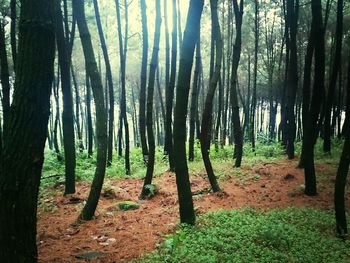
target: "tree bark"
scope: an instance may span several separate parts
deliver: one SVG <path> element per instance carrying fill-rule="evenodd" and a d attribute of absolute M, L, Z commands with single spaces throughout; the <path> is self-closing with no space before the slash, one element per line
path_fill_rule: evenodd
<path fill-rule="evenodd" d="M 37 201 L 41 174 L 44 157 L 44 150 L 47 133 L 48 121 L 50 113 L 50 98 L 53 76 L 55 48 L 54 11 L 54 2 L 41 0 L 22 1 L 20 14 L 19 31 L 19 40 L 16 77 L 13 98 L 8 123 L 8 137 L 4 142 L 4 146 L 0 162 L 0 257 L 2 262 L 37 262 L 38 257 L 36 242 Z"/>
<path fill-rule="evenodd" d="M 153 174 L 154 170 L 155 156 L 155 142 L 153 126 L 153 100 L 154 94 L 155 78 L 158 62 L 158 56 L 160 37 L 161 17 L 160 0 L 156 0 L 155 3 L 156 16 L 155 23 L 154 41 L 151 61 L 150 65 L 149 80 L 148 84 L 147 101 L 146 123 L 147 127 L 147 134 L 149 149 L 149 156 L 147 164 L 147 169 L 143 187 L 141 192 L 140 199 L 144 199 L 148 194 L 148 190 L 146 186 L 152 183 Z"/>
<path fill-rule="evenodd" d="M 195 224 L 195 217 L 191 189 L 189 179 L 188 169 L 186 155 L 186 122 L 188 99 L 191 76 L 193 62 L 193 58 L 195 46 L 198 39 L 198 35 L 200 26 L 200 22 L 204 1 L 202 0 L 190 0 L 188 14 L 181 53 L 176 94 L 176 100 L 174 120 L 174 152 L 176 152 L 175 161 L 176 181 L 179 201 L 180 217 L 181 223 Z"/>
<path fill-rule="evenodd" d="M 1 65 L 0 72 L 0 77 L 2 89 L 2 97 L 3 119 L 3 129 L 4 131 L 3 136 L 3 140 L 6 140 L 7 123 L 8 123 L 10 107 L 10 90 L 9 73 L 7 55 L 5 39 L 5 31 L 3 23 L 1 21 L 0 26 L 0 67 Z"/>
<path fill-rule="evenodd" d="M 237 72 L 241 53 L 242 35 L 241 29 L 242 25 L 243 11 L 243 0 L 240 0 L 240 6 L 238 7 L 237 0 L 233 0 L 233 4 L 235 16 L 236 28 L 236 37 L 232 55 L 231 83 L 230 99 L 231 103 L 232 111 L 232 120 L 234 141 L 235 147 L 234 151 L 236 159 L 234 167 L 240 167 L 243 153 L 243 136 L 240 122 L 239 113 L 239 107 L 237 95 L 237 83 L 238 81 L 237 76 Z"/>
<path fill-rule="evenodd" d="M 201 135 L 200 139 L 201 145 L 201 150 L 202 156 L 208 177 L 213 191 L 216 192 L 221 190 L 217 182 L 212 166 L 209 155 L 210 149 L 210 145 L 211 129 L 212 121 L 213 101 L 215 94 L 215 92 L 220 76 L 222 57 L 222 41 L 217 11 L 217 0 L 211 0 L 210 3 L 211 14 L 212 28 L 212 40 L 215 47 L 215 51 L 212 48 L 211 52 L 215 52 L 215 69 L 213 71 L 212 78 L 211 76 L 208 91 L 206 97 L 205 104 L 202 116 L 201 131 Z"/>
<path fill-rule="evenodd" d="M 129 131 L 126 109 L 126 65 L 127 43 L 127 29 L 128 25 L 127 20 L 128 22 L 127 13 L 127 4 L 125 0 L 125 7 L 126 26 L 125 24 L 126 30 L 125 41 L 123 45 L 123 40 L 121 30 L 120 8 L 119 4 L 119 0 L 115 0 L 116 10 L 117 15 L 118 35 L 120 59 L 121 75 L 121 92 L 120 109 L 120 113 L 124 124 L 125 136 L 125 172 L 128 176 L 130 173 L 130 161 Z"/>
<path fill-rule="evenodd" d="M 142 52 L 141 80 L 140 88 L 139 111 L 139 120 L 140 138 L 144 162 L 147 162 L 148 156 L 148 150 L 146 138 L 146 120 L 145 116 L 146 108 L 146 94 L 147 72 L 148 48 L 148 31 L 147 26 L 146 5 L 145 0 L 140 0 L 142 25 L 142 41 L 143 45 Z"/>
<path fill-rule="evenodd" d="M 94 98 L 96 113 L 96 134 L 97 156 L 97 161 L 95 173 L 90 192 L 86 203 L 79 217 L 80 220 L 91 220 L 93 217 L 98 203 L 104 179 L 106 166 L 107 152 L 107 121 L 106 110 L 104 100 L 103 88 L 100 74 L 99 74 L 89 31 L 85 18 L 84 0 L 73 0 L 73 11 L 76 17 L 85 59 L 86 70 L 90 79 Z"/>
<path fill-rule="evenodd" d="M 336 23 L 335 44 L 335 51 L 332 68 L 331 77 L 329 84 L 328 91 L 326 98 L 325 112 L 324 127 L 324 138 L 323 151 L 327 153 L 331 153 L 331 113 L 334 100 L 335 93 L 337 81 L 341 65 L 342 37 L 343 39 L 343 0 L 337 0 L 337 19 Z"/>
<path fill-rule="evenodd" d="M 315 34 L 311 37 L 314 39 L 315 47 L 315 57 L 314 78 L 314 82 L 311 102 L 307 125 L 307 133 L 303 135 L 304 150 L 305 194 L 310 196 L 317 195 L 314 161 L 314 146 L 317 136 L 318 129 L 317 122 L 319 117 L 322 100 L 324 93 L 325 57 L 324 32 L 322 17 L 322 9 L 321 0 L 312 0 L 312 25 L 314 26 L 314 30 L 310 30 Z"/>
<path fill-rule="evenodd" d="M 97 0 L 93 0 L 95 15 L 98 32 L 102 50 L 104 58 L 106 71 L 106 75 L 108 86 L 109 103 L 106 103 L 106 110 L 109 104 L 108 117 L 108 134 L 107 155 L 107 162 L 109 165 L 112 163 L 113 155 L 113 145 L 114 123 L 114 91 L 112 74 L 110 62 L 107 48 L 106 41 L 104 35 L 100 18 L 99 9 Z M 107 92 L 106 95 L 107 98 Z"/>
<path fill-rule="evenodd" d="M 73 104 L 73 100 L 71 87 L 70 70 L 70 57 L 68 57 L 68 39 L 65 39 L 63 25 L 63 20 L 61 8 L 61 0 L 55 0 L 56 24 L 56 40 L 58 52 L 60 70 L 61 74 L 61 81 L 63 101 L 63 108 L 62 117 L 64 153 L 65 159 L 65 194 L 71 194 L 75 193 L 75 168 L 76 164 L 75 145 L 74 135 Z"/>
<path fill-rule="evenodd" d="M 172 120 L 174 93 L 176 74 L 177 52 L 177 13 L 176 0 L 172 0 L 172 19 L 173 23 L 172 32 L 172 38 L 171 61 L 171 67 L 170 78 L 168 88 L 166 91 L 166 110 L 165 133 L 165 151 L 169 158 L 169 167 L 171 171 L 174 171 L 175 164 L 174 161 L 173 138 L 172 125 Z"/>
<path fill-rule="evenodd" d="M 291 1 L 287 1 L 287 15 L 286 17 L 289 31 L 290 53 L 288 72 L 288 78 L 286 90 L 287 99 L 286 106 L 286 118 L 285 122 L 286 126 L 285 129 L 287 133 L 287 145 L 286 151 L 289 159 L 294 159 L 294 143 L 296 135 L 296 125 L 294 109 L 295 106 L 296 94 L 298 86 L 298 81 L 297 58 L 297 50 L 296 39 L 298 22 L 298 18 L 299 0 L 293 0 Z"/>
<path fill-rule="evenodd" d="M 191 96 L 190 117 L 190 123 L 189 144 L 189 161 L 193 161 L 194 159 L 194 155 L 195 129 L 199 130 L 199 126 L 196 125 L 196 116 L 198 113 L 198 100 L 199 82 L 199 78 L 201 63 L 201 58 L 200 31 L 199 34 L 196 46 L 196 57 L 194 73 Z"/>

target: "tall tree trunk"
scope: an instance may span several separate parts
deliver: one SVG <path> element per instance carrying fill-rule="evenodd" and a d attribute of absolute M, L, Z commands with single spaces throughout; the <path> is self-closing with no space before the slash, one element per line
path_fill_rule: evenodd
<path fill-rule="evenodd" d="M 129 153 L 130 155 L 129 142 L 129 130 L 127 118 L 126 107 L 126 69 L 126 61 L 127 45 L 127 41 L 128 35 L 127 37 L 128 18 L 127 13 L 128 13 L 127 9 L 127 5 L 126 0 L 124 3 L 126 24 L 125 25 L 126 29 L 125 41 L 123 46 L 123 40 L 121 30 L 121 24 L 120 11 L 119 0 L 115 0 L 116 9 L 117 17 L 118 33 L 119 47 L 120 55 L 121 77 L 121 91 L 120 110 L 121 116 L 124 124 L 125 136 L 125 172 L 128 176 L 130 173 L 130 158 Z"/>
<path fill-rule="evenodd" d="M 347 176 L 349 171 L 350 157 L 350 133 L 347 133 L 346 136 L 340 161 L 337 172 L 335 184 L 334 199 L 335 209 L 337 228 L 337 232 L 340 237 L 345 237 L 347 234 L 347 223 L 345 209 L 345 188 L 347 184 Z M 349 108 L 350 104 L 347 104 Z"/>
<path fill-rule="evenodd" d="M 78 147 L 80 152 L 82 152 L 84 149 L 82 138 L 82 129 L 80 121 L 80 97 L 79 90 L 75 74 L 72 64 L 71 66 L 71 70 L 74 88 L 75 94 L 75 120 L 77 129 L 78 141 Z"/>
<path fill-rule="evenodd" d="M 313 25 L 311 25 L 311 30 L 310 35 L 308 39 L 308 41 L 305 58 L 304 68 L 303 91 L 302 114 L 303 135 L 305 135 L 308 121 L 307 119 L 309 114 L 310 107 L 311 87 L 311 76 L 312 60 L 314 52 L 314 34 L 312 31 L 316 27 Z M 304 148 L 305 146 L 303 142 L 300 160 L 298 165 L 299 169 L 304 167 Z"/>
<path fill-rule="evenodd" d="M 328 91 L 326 98 L 325 112 L 324 129 L 324 137 L 323 152 L 331 152 L 331 114 L 332 108 L 334 101 L 335 92 L 337 81 L 338 76 L 341 65 L 342 37 L 343 39 L 343 0 L 337 0 L 337 15 L 335 39 L 335 51 L 332 68 L 331 77 L 329 84 Z"/>
<path fill-rule="evenodd" d="M 14 69 L 16 72 L 17 51 L 16 30 L 17 10 L 17 5 L 16 0 L 11 0 L 10 3 L 11 16 L 10 33 L 11 50 Z"/>
<path fill-rule="evenodd" d="M 194 153 L 195 129 L 199 130 L 199 128 L 196 124 L 196 114 L 198 114 L 198 100 L 199 82 L 199 78 L 201 63 L 200 36 L 200 31 L 199 34 L 196 46 L 196 57 L 194 73 L 191 96 L 190 115 L 190 124 L 189 145 L 189 161 L 193 161 L 194 159 Z"/>
<path fill-rule="evenodd" d="M 172 19 L 173 23 L 172 32 L 172 39 L 171 62 L 171 67 L 170 78 L 168 88 L 166 91 L 166 111 L 165 134 L 165 150 L 169 157 L 169 162 L 170 170 L 173 171 L 175 166 L 174 159 L 173 141 L 172 122 L 172 112 L 174 96 L 175 81 L 176 75 L 177 51 L 177 13 L 176 0 L 172 0 Z M 179 5 L 178 8 L 179 10 Z"/>
<path fill-rule="evenodd" d="M 176 152 L 175 161 L 176 181 L 179 201 L 180 217 L 181 223 L 195 224 L 195 216 L 189 177 L 186 155 L 186 122 L 188 99 L 192 68 L 194 51 L 198 38 L 200 23 L 204 2 L 203 0 L 190 0 L 189 7 L 183 42 L 181 53 L 176 94 L 176 101 L 174 119 L 174 152 Z"/>
<path fill-rule="evenodd" d="M 296 94 L 298 86 L 297 51 L 296 39 L 298 22 L 298 18 L 299 0 L 293 0 L 291 1 L 287 1 L 287 15 L 286 17 L 289 30 L 290 52 L 287 87 L 286 93 L 287 97 L 286 112 L 286 127 L 285 127 L 287 134 L 287 145 L 286 151 L 289 159 L 294 159 L 294 143 L 296 135 L 296 129 L 295 112 L 294 108 L 295 106 Z"/>
<path fill-rule="evenodd" d="M 242 35 L 241 31 L 243 14 L 243 4 L 244 6 L 243 0 L 240 0 L 240 6 L 238 7 L 237 0 L 233 0 L 233 4 L 235 16 L 236 28 L 236 37 L 232 55 L 231 83 L 231 87 L 230 98 L 232 110 L 232 119 L 231 119 L 233 127 L 233 134 L 234 138 L 235 148 L 234 152 L 236 157 L 235 167 L 241 167 L 241 162 L 243 151 L 243 136 L 241 127 L 240 123 L 239 112 L 239 108 L 237 94 L 237 71 L 239 63 L 241 52 L 241 39 Z"/>
<path fill-rule="evenodd" d="M 0 257 L 2 262 L 37 262 L 36 228 L 37 214 L 37 204 L 40 180 L 44 156 L 44 150 L 47 133 L 48 121 L 50 113 L 50 98 L 53 76 L 55 49 L 54 10 L 54 2 L 41 0 L 22 1 L 19 28 L 19 40 L 16 78 L 14 86 L 13 102 L 9 113 L 7 138 L 4 142 L 4 146 L 0 161 Z"/>
<path fill-rule="evenodd" d="M 87 136 L 88 141 L 87 145 L 88 153 L 88 157 L 91 158 L 93 154 L 93 127 L 92 123 L 91 104 L 91 92 L 90 79 L 87 72 L 86 73 L 86 105 L 87 129 Z"/>
<path fill-rule="evenodd" d="M 304 149 L 304 156 L 305 180 L 305 194 L 310 196 L 317 195 L 314 161 L 314 146 L 317 136 L 318 131 L 317 122 L 319 117 L 322 100 L 324 94 L 325 56 L 324 33 L 322 18 L 322 9 L 321 0 L 312 0 L 312 24 L 314 28 L 311 32 L 313 33 L 312 38 L 314 39 L 315 47 L 315 53 L 314 82 L 311 102 L 309 114 L 307 118 L 307 133 L 304 133 L 303 139 Z"/>
<path fill-rule="evenodd" d="M 95 15 L 98 32 L 105 63 L 107 83 L 108 83 L 108 89 L 109 103 L 106 103 L 106 110 L 109 104 L 108 117 L 108 135 L 107 158 L 107 163 L 110 165 L 112 162 L 113 155 L 113 151 L 114 117 L 114 92 L 113 81 L 110 62 L 107 48 L 106 41 L 104 36 L 101 22 L 100 17 L 98 4 L 97 0 L 93 0 Z M 107 98 L 107 91 L 106 96 Z"/>
<path fill-rule="evenodd" d="M 140 138 L 142 150 L 143 157 L 145 162 L 147 161 L 148 157 L 148 150 L 146 138 L 146 123 L 145 116 L 146 108 L 145 104 L 146 98 L 146 94 L 147 72 L 148 46 L 148 33 L 147 24 L 146 5 L 145 0 L 140 0 L 142 25 L 142 41 L 143 45 L 142 52 L 141 80 L 140 88 L 139 107 L 139 120 Z"/>
<path fill-rule="evenodd" d="M 348 76 L 346 88 L 346 107 L 345 118 L 344 123 L 342 129 L 342 136 L 345 137 L 349 132 L 350 134 L 350 53 L 349 51 L 348 63 L 347 76 Z"/>
<path fill-rule="evenodd" d="M 254 0 L 255 5 L 255 9 L 254 24 L 255 25 L 254 30 L 255 39 L 254 56 L 253 82 L 252 100 L 250 123 L 250 137 L 253 151 L 255 151 L 255 115 L 257 99 L 256 97 L 257 81 L 257 74 L 258 60 L 259 38 L 259 19 L 260 21 L 259 14 L 259 0 Z"/>
<path fill-rule="evenodd" d="M 63 25 L 63 20 L 61 8 L 61 0 L 55 0 L 55 8 L 56 13 L 55 18 L 56 26 L 56 40 L 58 52 L 60 71 L 61 69 L 61 81 L 63 101 L 63 110 L 62 114 L 63 130 L 63 138 L 65 162 L 65 194 L 71 194 L 75 193 L 75 169 L 76 163 L 74 131 L 73 108 L 73 100 L 71 87 L 70 70 L 70 57 L 68 57 L 68 40 L 70 39 L 65 39 Z"/>
<path fill-rule="evenodd" d="M 62 161 L 62 158 L 60 150 L 60 146 L 58 140 L 60 125 L 59 126 L 60 119 L 59 92 L 59 80 L 60 72 L 59 67 L 57 71 L 57 76 L 54 78 L 53 83 L 53 90 L 55 101 L 55 116 L 53 134 L 53 142 L 56 155 L 57 159 L 59 162 Z"/>
<path fill-rule="evenodd" d="M 10 107 L 10 90 L 9 73 L 7 55 L 5 39 L 5 31 L 3 22 L 0 22 L 0 73 L 0 77 L 2 89 L 2 97 L 3 119 L 3 128 L 4 132 L 3 135 L 3 139 L 6 140 L 7 123 L 8 123 Z"/>
<path fill-rule="evenodd" d="M 160 37 L 161 17 L 160 0 L 156 0 L 155 3 L 156 16 L 155 23 L 154 41 L 151 61 L 150 66 L 147 97 L 147 111 L 146 116 L 147 134 L 149 149 L 149 156 L 147 164 L 147 169 L 143 187 L 141 192 L 140 199 L 144 199 L 149 192 L 148 188 L 146 186 L 152 183 L 153 174 L 154 170 L 155 156 L 155 143 L 153 125 L 153 103 L 155 80 L 155 76 L 157 68 L 158 62 L 158 56 Z"/>
<path fill-rule="evenodd" d="M 85 61 L 86 69 L 90 79 L 94 98 L 96 113 L 96 134 L 97 156 L 97 160 L 95 173 L 90 192 L 86 203 L 79 217 L 82 220 L 90 220 L 93 218 L 98 202 L 102 188 L 105 174 L 107 154 L 107 120 L 106 111 L 104 103 L 104 99 L 103 88 L 100 74 L 99 74 L 89 31 L 85 18 L 84 0 L 73 0 L 73 11 L 76 17 L 80 35 L 81 42 L 83 49 Z"/>
<path fill-rule="evenodd" d="M 217 0 L 211 0 L 210 3 L 211 14 L 213 41 L 215 46 L 215 68 L 211 77 L 209 85 L 208 92 L 206 96 L 205 104 L 202 116 L 201 131 L 201 135 L 200 139 L 201 145 L 201 151 L 207 174 L 213 191 L 216 192 L 221 190 L 217 182 L 212 166 L 210 159 L 209 153 L 210 149 L 210 140 L 212 120 L 213 101 L 215 94 L 215 92 L 220 76 L 222 57 L 222 41 L 217 11 Z M 211 52 L 214 52 L 212 49 Z"/>

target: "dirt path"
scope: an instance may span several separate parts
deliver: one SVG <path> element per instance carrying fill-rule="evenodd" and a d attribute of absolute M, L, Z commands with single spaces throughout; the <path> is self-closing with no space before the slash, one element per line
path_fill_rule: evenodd
<path fill-rule="evenodd" d="M 165 173 L 164 175 L 155 179 L 155 183 L 160 187 L 160 193 L 150 200 L 139 201 L 138 197 L 143 181 L 139 179 L 127 179 L 111 182 L 110 185 L 116 195 L 114 198 L 102 197 L 96 213 L 97 219 L 83 224 L 77 227 L 72 226 L 82 208 L 82 203 L 72 203 L 69 198 L 60 196 L 61 191 L 55 196 L 42 201 L 55 206 L 54 212 L 41 212 L 38 224 L 38 234 L 39 262 L 85 262 L 76 258 L 76 254 L 94 251 L 102 252 L 106 255 L 91 262 L 116 262 L 137 258 L 143 254 L 154 250 L 156 244 L 162 241 L 164 234 L 171 232 L 178 225 L 178 206 L 175 179 L 175 174 Z M 296 162 L 285 161 L 271 162 L 252 167 L 243 167 L 240 172 L 232 171 L 236 176 L 219 181 L 223 192 L 217 193 L 209 193 L 203 190 L 208 188 L 208 181 L 200 176 L 193 177 L 191 181 L 192 191 L 200 194 L 193 195 L 197 213 L 204 213 L 211 210 L 238 208 L 244 206 L 250 206 L 258 208 L 276 208 L 292 206 L 309 206 L 328 209 L 333 207 L 334 168 L 326 165 L 317 165 L 317 171 L 319 175 L 319 194 L 315 197 L 308 197 L 303 194 L 303 170 L 295 169 Z M 142 204 L 139 210 L 124 211 L 114 210 L 115 204 L 121 200 L 133 200 Z M 90 186 L 86 183 L 78 183 L 76 197 L 85 199 Z"/>

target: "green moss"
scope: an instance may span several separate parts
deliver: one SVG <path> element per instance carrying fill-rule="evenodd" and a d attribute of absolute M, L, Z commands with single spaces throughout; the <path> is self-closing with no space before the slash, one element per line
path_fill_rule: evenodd
<path fill-rule="evenodd" d="M 131 210 L 135 210 L 140 208 L 140 204 L 137 203 L 133 201 L 120 201 L 122 202 L 118 202 L 117 205 L 118 208 L 123 211 Z"/>

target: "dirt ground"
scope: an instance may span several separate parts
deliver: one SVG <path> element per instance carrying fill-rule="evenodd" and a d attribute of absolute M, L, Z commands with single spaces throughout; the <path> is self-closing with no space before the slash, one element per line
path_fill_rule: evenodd
<path fill-rule="evenodd" d="M 125 179 L 107 183 L 112 190 L 112 195 L 101 197 L 96 214 L 96 220 L 86 222 L 78 226 L 73 225 L 83 205 L 80 201 L 86 199 L 89 189 L 89 183 L 77 183 L 77 192 L 73 197 L 63 197 L 61 188 L 56 189 L 56 194 L 41 201 L 51 207 L 53 211 L 45 212 L 39 209 L 38 232 L 37 238 L 39 253 L 39 262 L 86 262 L 75 257 L 81 253 L 96 252 L 101 252 L 105 254 L 88 262 L 117 262 L 135 259 L 155 249 L 156 244 L 162 241 L 167 233 L 171 233 L 179 224 L 177 195 L 174 174 L 167 172 L 153 181 L 159 186 L 159 194 L 151 199 L 143 201 L 137 200 L 143 183 L 141 179 Z M 308 206 L 326 209 L 333 209 L 333 188 L 336 168 L 329 165 L 317 165 L 316 172 L 321 175 L 318 180 L 318 195 L 314 197 L 308 197 L 303 194 L 304 175 L 302 170 L 296 168 L 296 161 L 285 161 L 263 162 L 253 167 L 243 166 L 240 172 L 232 169 L 232 176 L 219 181 L 223 192 L 215 193 L 206 191 L 209 186 L 208 181 L 203 174 L 192 176 L 191 183 L 195 207 L 197 214 L 219 209 L 232 209 L 247 206 L 264 209 L 294 206 Z M 122 211 L 115 209 L 116 203 L 122 200 L 132 200 L 137 202 L 142 206 L 136 210 Z M 349 202 L 346 202 L 349 210 Z"/>

